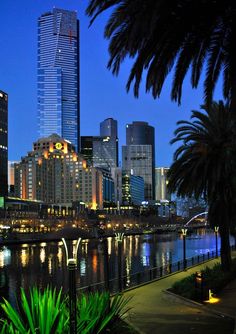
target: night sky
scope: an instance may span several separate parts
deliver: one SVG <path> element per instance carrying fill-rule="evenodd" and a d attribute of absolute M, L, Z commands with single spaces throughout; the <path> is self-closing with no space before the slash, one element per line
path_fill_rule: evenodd
<path fill-rule="evenodd" d="M 31 150 L 33 141 L 37 140 L 36 121 L 37 109 L 36 82 L 37 30 L 37 18 L 44 12 L 51 11 L 54 6 L 60 8 L 72 10 L 77 10 L 80 23 L 80 66 L 81 74 L 80 78 L 81 88 L 81 135 L 99 135 L 99 123 L 106 118 L 111 117 L 118 120 L 120 153 L 121 145 L 125 145 L 125 125 L 133 121 L 146 121 L 156 129 L 156 166 L 169 166 L 172 160 L 174 148 L 169 145 L 178 120 L 183 119 L 189 119 L 191 109 L 198 109 L 202 102 L 203 90 L 201 84 L 198 90 L 191 90 L 188 76 L 185 81 L 182 104 L 179 108 L 176 103 L 170 101 L 171 74 L 166 82 L 160 100 L 154 100 L 150 94 L 145 94 L 145 90 L 142 86 L 139 99 L 135 99 L 131 90 L 127 95 L 125 87 L 131 63 L 127 61 L 123 65 L 119 76 L 115 77 L 107 70 L 106 66 L 108 59 L 107 42 L 103 37 L 103 32 L 108 13 L 101 16 L 96 20 L 93 26 L 89 28 L 89 18 L 85 16 L 85 10 L 88 3 L 86 0 L 17 0 L 13 1 L 1 0 L 0 15 L 0 89 L 9 94 L 9 160 L 17 160 Z M 220 79 L 215 96 L 217 100 L 221 97 L 220 90 L 221 81 Z"/>

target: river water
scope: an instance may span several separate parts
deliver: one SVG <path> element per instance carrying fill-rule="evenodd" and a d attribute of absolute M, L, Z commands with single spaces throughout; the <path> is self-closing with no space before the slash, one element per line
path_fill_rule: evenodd
<path fill-rule="evenodd" d="M 66 258 L 62 241 L 36 244 L 27 244 L 3 247 L 0 250 L 0 291 L 1 295 L 13 301 L 15 295 L 19 294 L 20 287 L 28 288 L 34 285 L 44 287 L 50 284 L 57 287 L 62 287 L 68 290 L 68 274 L 66 266 Z M 173 263 L 183 259 L 183 243 L 182 236 L 176 233 L 160 234 L 149 234 L 124 237 L 123 244 L 123 254 L 122 259 L 123 275 L 129 275 L 155 267 L 163 266 L 171 262 Z M 104 278 L 104 257 L 103 248 L 99 240 L 83 240 L 79 248 L 78 259 L 77 286 L 81 287 L 102 281 Z M 205 253 L 215 251 L 216 246 L 214 233 L 205 229 L 201 229 L 186 237 L 186 258 L 195 256 Z M 115 238 L 108 238 L 108 248 L 110 279 L 117 277 L 117 243 Z M 75 246 L 76 240 L 67 244 L 70 244 L 69 251 Z M 218 244 L 220 248 L 220 237 Z"/>

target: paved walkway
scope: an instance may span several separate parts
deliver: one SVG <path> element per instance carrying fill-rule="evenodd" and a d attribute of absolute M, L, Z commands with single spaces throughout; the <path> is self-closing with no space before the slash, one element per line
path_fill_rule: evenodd
<path fill-rule="evenodd" d="M 183 272 L 177 273 L 162 279 L 135 289 L 125 292 L 125 296 L 133 296 L 129 306 L 132 307 L 127 320 L 142 334 L 194 334 L 233 334 L 234 330 L 234 319 L 236 312 L 236 281 L 232 282 L 229 286 L 224 289 L 220 296 L 220 302 L 217 304 L 210 304 L 207 306 L 199 306 L 186 302 L 180 298 L 176 298 L 165 292 L 165 290 L 171 287 L 174 282 L 183 278 L 207 266 L 211 267 L 218 261 L 212 260 Z"/>

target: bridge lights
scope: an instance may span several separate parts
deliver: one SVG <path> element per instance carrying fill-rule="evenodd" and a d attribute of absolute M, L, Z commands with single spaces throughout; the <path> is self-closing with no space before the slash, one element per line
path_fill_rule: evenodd
<path fill-rule="evenodd" d="M 188 229 L 184 228 L 180 231 L 182 231 L 183 239 L 183 268 L 185 271 L 187 266 L 186 255 L 186 240 L 187 230 Z"/>
<path fill-rule="evenodd" d="M 216 257 L 218 257 L 218 236 L 219 226 L 215 226 L 214 229 L 215 235 L 216 249 Z"/>

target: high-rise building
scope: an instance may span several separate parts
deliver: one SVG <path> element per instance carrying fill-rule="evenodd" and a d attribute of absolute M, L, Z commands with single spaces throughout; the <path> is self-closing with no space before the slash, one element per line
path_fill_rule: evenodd
<path fill-rule="evenodd" d="M 72 143 L 78 152 L 80 147 L 80 112 L 79 55 L 79 23 L 76 12 L 54 8 L 52 12 L 48 12 L 40 16 L 38 20 L 38 71 L 37 75 L 38 93 L 38 127 L 39 137 L 48 137 L 54 132 Z"/>
<path fill-rule="evenodd" d="M 124 205 L 141 205 L 142 201 L 144 201 L 144 181 L 142 177 L 129 174 L 125 173 L 123 173 L 122 180 L 122 201 Z"/>
<path fill-rule="evenodd" d="M 0 90 L 0 197 L 7 196 L 8 192 L 8 95 L 4 92 Z"/>
<path fill-rule="evenodd" d="M 122 168 L 120 167 L 112 167 L 111 170 L 111 176 L 114 181 L 114 201 L 118 209 L 119 209 L 122 202 Z"/>
<path fill-rule="evenodd" d="M 155 129 L 146 122 L 134 122 L 131 124 L 126 124 L 126 146 L 122 146 L 122 164 L 124 171 L 143 178 L 145 186 L 145 200 L 155 200 Z"/>
<path fill-rule="evenodd" d="M 10 196 L 14 196 L 14 192 L 15 178 L 15 174 L 14 176 L 15 170 L 15 164 L 19 162 L 17 161 L 8 161 L 8 195 Z"/>
<path fill-rule="evenodd" d="M 100 123 L 100 136 L 81 136 L 81 154 L 83 154 L 86 160 L 95 167 L 97 167 L 109 169 L 118 167 L 118 144 L 117 125 L 117 121 L 111 118 L 109 118 Z"/>
<path fill-rule="evenodd" d="M 69 142 L 56 135 L 56 133 L 46 138 L 42 138 L 33 144 L 33 151 L 29 152 L 27 156 L 23 157 L 19 163 L 15 165 L 15 195 L 23 199 L 40 200 L 48 204 L 55 204 L 62 205 L 74 202 L 83 202 L 89 208 L 95 209 L 103 207 L 103 176 L 101 171 L 93 167 L 87 167 L 86 162 L 83 157 L 75 152 L 75 147 Z"/>
<path fill-rule="evenodd" d="M 167 174 L 169 170 L 169 168 L 165 167 L 157 167 L 159 168 L 155 168 L 155 178 L 156 186 L 155 184 L 156 189 L 155 193 L 156 197 L 155 199 L 158 201 L 162 200 L 166 200 L 170 201 L 171 199 L 171 195 L 168 191 L 167 187 L 168 183 Z"/>

